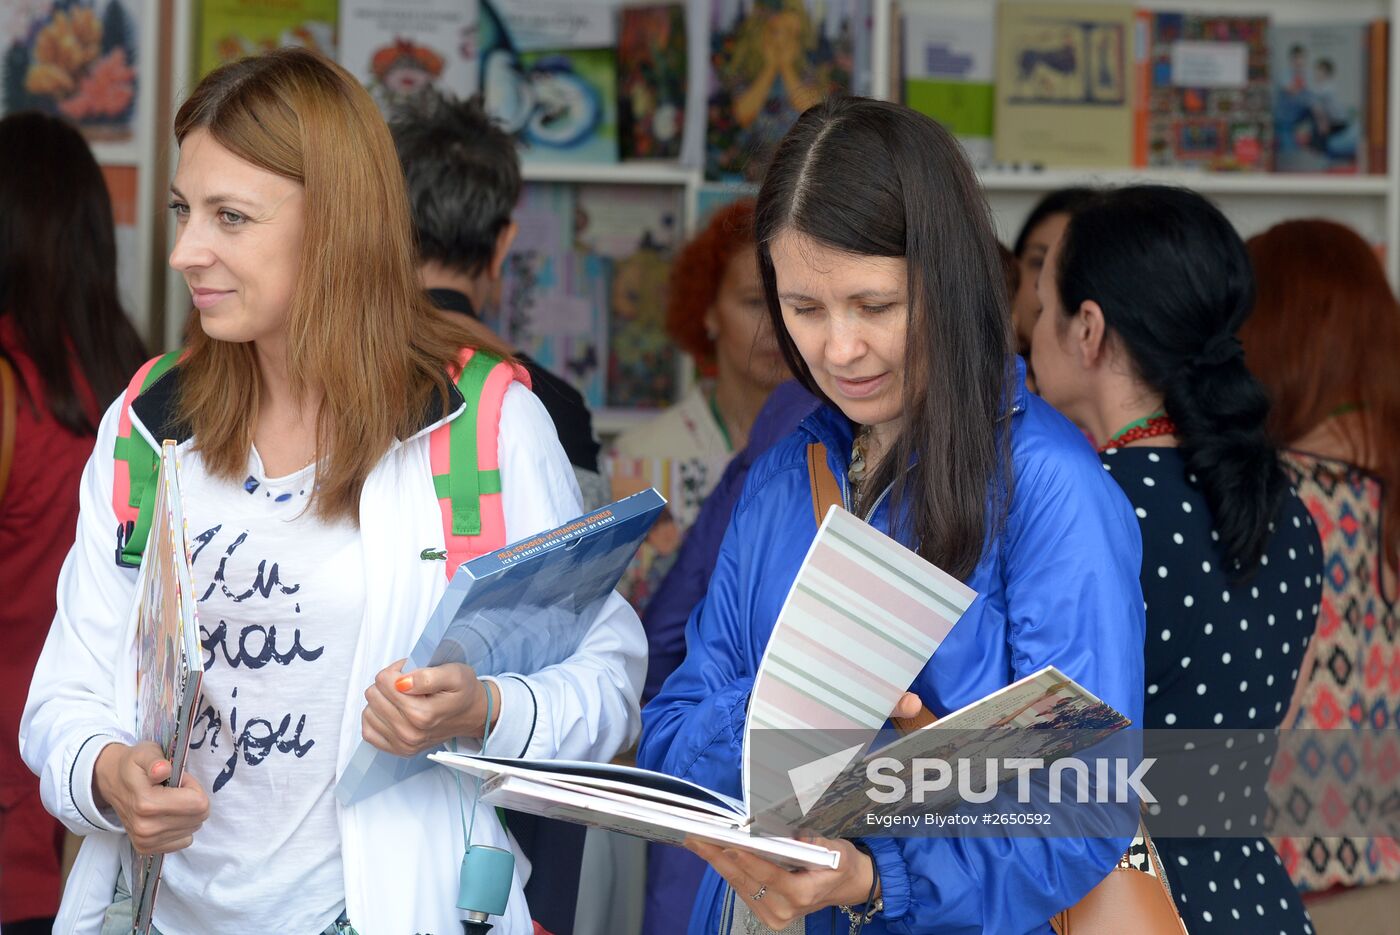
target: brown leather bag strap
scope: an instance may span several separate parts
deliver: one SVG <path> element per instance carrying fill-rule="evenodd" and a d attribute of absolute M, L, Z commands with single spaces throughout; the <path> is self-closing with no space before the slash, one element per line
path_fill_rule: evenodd
<path fill-rule="evenodd" d="M 7 487 L 14 458 L 18 397 L 14 372 L 8 360 L 0 356 L 0 501 L 2 501 Z"/>
<path fill-rule="evenodd" d="M 843 499 L 839 482 L 829 466 L 827 459 L 827 450 L 824 444 L 816 442 L 807 445 L 807 458 L 810 488 L 816 525 L 819 529 L 832 505 L 843 506 Z"/>

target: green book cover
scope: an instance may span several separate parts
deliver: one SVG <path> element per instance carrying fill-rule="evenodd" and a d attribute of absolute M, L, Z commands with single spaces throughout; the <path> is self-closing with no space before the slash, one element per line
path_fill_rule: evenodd
<path fill-rule="evenodd" d="M 265 0 L 200 0 L 195 52 L 197 77 L 202 77 L 219 65 L 278 47 L 297 46 L 311 48 L 334 60 L 336 56 L 336 34 L 339 0 L 280 0 L 272 4 Z"/>
<path fill-rule="evenodd" d="M 904 104 L 939 121 L 958 137 L 973 164 L 982 167 L 992 162 L 995 107 L 995 10 L 990 4 L 977 2 L 942 5 L 936 10 L 919 7 L 917 14 L 912 7 L 904 20 Z"/>

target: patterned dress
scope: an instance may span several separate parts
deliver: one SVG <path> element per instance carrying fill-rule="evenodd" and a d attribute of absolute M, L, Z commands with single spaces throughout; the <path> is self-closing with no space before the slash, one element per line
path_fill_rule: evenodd
<path fill-rule="evenodd" d="M 1355 745 L 1344 745 L 1332 755 L 1281 757 L 1271 778 L 1270 795 L 1275 807 L 1301 823 L 1338 829 L 1374 821 L 1381 806 L 1366 790 L 1394 788 L 1400 769 L 1400 735 L 1394 729 L 1400 721 L 1400 607 L 1397 603 L 1395 568 L 1383 577 L 1381 540 L 1382 488 L 1379 478 L 1350 463 L 1299 452 L 1289 452 L 1284 461 L 1319 531 L 1325 560 L 1324 585 L 1314 641 L 1314 665 L 1300 676 L 1304 681 L 1298 714 L 1289 728 L 1321 730 L 1370 728 L 1387 734 Z M 1355 837 L 1341 835 L 1278 839 L 1275 843 L 1288 871 L 1300 889 L 1318 891 L 1337 885 L 1354 886 L 1400 879 L 1400 843 L 1393 837 Z"/>

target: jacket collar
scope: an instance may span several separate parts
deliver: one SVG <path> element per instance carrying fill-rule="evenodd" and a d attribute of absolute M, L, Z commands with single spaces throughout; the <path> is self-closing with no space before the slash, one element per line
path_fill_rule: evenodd
<path fill-rule="evenodd" d="M 464 315 L 474 319 L 478 317 L 476 311 L 470 298 L 465 294 L 457 290 L 444 288 L 431 288 L 427 292 L 429 299 L 436 308 Z"/>
<path fill-rule="evenodd" d="M 131 406 L 133 425 L 153 448 L 159 449 L 163 440 L 170 439 L 181 445 L 193 436 L 192 428 L 178 418 L 176 404 L 183 367 L 177 364 L 138 396 Z M 465 401 L 455 382 L 448 381 L 449 393 L 446 407 L 437 392 L 430 394 L 427 405 L 411 434 L 404 441 L 410 441 L 457 417 L 465 408 Z"/>

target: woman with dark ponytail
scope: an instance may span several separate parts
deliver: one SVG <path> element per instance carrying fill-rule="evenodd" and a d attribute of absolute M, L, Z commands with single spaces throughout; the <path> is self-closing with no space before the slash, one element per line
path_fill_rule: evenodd
<path fill-rule="evenodd" d="M 1038 286 L 1044 309 L 1034 328 L 1031 356 L 1042 395 L 1093 439 L 1106 469 L 1133 502 L 1143 537 L 1142 584 L 1147 610 L 1145 728 L 1270 730 L 1280 725 L 1317 615 L 1323 569 L 1317 533 L 1301 500 L 1289 486 L 1265 429 L 1269 396 L 1246 368 L 1236 330 L 1252 308 L 1254 284 L 1245 246 L 1223 215 L 1200 195 L 1181 189 L 1144 185 L 1105 192 L 1078 209 L 1047 258 Z M 1271 845 L 1264 838 L 1211 838 L 1180 801 L 1182 821 L 1148 821 L 1164 858 L 1179 907 L 1190 932 L 1302 933 L 1312 930 L 1305 909 Z M 1254 774 L 1202 769 L 1221 781 L 1220 790 L 1201 788 L 1199 798 L 1249 797 L 1235 816 L 1241 827 L 1261 821 L 1268 758 L 1259 757 Z"/>

